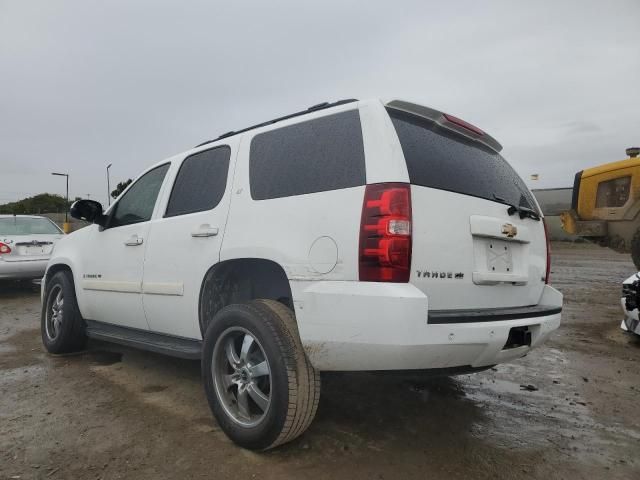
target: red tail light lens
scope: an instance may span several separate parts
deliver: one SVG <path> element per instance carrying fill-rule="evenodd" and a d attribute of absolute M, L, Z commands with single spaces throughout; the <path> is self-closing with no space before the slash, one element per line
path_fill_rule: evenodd
<path fill-rule="evenodd" d="M 473 125 L 459 118 L 452 115 L 447 114 L 443 114 L 446 120 L 452 123 L 468 130 L 480 136 L 484 136 L 484 131 Z"/>
<path fill-rule="evenodd" d="M 543 219 L 546 241 L 546 249 L 547 253 L 546 260 L 546 264 L 545 283 L 548 284 L 550 283 L 551 257 L 551 252 L 550 239 L 547 225 L 545 220 Z"/>
<path fill-rule="evenodd" d="M 12 251 L 10 247 L 4 243 L 0 242 L 0 255 L 3 254 L 8 254 Z"/>
<path fill-rule="evenodd" d="M 396 282 L 408 282 L 410 275 L 412 241 L 411 230 L 411 212 L 410 185 L 401 183 L 384 183 L 380 184 L 367 185 L 363 205 L 361 221 L 359 252 L 359 277 L 361 281 Z"/>

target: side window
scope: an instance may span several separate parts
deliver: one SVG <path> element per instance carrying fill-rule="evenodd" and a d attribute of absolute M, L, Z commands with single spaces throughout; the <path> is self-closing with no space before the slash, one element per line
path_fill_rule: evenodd
<path fill-rule="evenodd" d="M 165 215 L 168 217 L 210 210 L 217 206 L 224 195 L 226 187 L 231 151 L 228 146 L 222 146 L 197 153 L 186 158 L 183 162 L 177 175 L 170 197 Z"/>
<path fill-rule="evenodd" d="M 359 113 L 356 109 L 344 112 L 319 118 L 259 134 L 252 139 L 250 150 L 250 187 L 252 198 L 258 200 L 284 197 L 347 188 L 366 184 L 364 147 Z"/>
<path fill-rule="evenodd" d="M 596 196 L 596 208 L 611 207 L 621 207 L 625 205 L 629 197 L 630 192 L 631 176 L 626 176 L 599 183 Z"/>
<path fill-rule="evenodd" d="M 117 203 L 114 207 L 114 211 L 109 222 L 109 228 L 143 222 L 150 220 L 159 191 L 170 164 L 164 164 L 148 172 L 137 180 Z"/>

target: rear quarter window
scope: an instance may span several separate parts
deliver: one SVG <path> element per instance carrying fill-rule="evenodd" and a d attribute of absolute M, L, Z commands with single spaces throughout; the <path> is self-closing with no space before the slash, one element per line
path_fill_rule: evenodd
<path fill-rule="evenodd" d="M 537 210 L 537 205 L 524 182 L 502 156 L 493 150 L 465 137 L 451 132 L 419 117 L 392 109 L 387 109 L 400 141 L 405 158 L 411 183 L 417 185 L 449 191 Z"/>
<path fill-rule="evenodd" d="M 346 188 L 362 185 L 366 182 L 364 149 L 359 114 L 358 110 L 350 110 L 258 134 L 252 140 L 250 150 L 250 186 L 252 198 L 258 200 L 286 197 Z"/>

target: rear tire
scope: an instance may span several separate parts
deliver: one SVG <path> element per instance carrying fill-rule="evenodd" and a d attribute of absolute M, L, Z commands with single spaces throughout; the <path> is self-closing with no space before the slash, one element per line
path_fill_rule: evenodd
<path fill-rule="evenodd" d="M 271 300 L 255 300 L 247 304 L 229 305 L 216 314 L 205 331 L 202 361 L 203 383 L 210 407 L 220 426 L 230 439 L 242 447 L 253 450 L 266 450 L 293 440 L 306 430 L 315 416 L 320 396 L 320 376 L 307 359 L 302 346 L 293 312 L 281 303 Z"/>
<path fill-rule="evenodd" d="M 83 349 L 86 343 L 85 325 L 78 308 L 76 299 L 74 282 L 71 273 L 67 271 L 60 271 L 55 274 L 47 281 L 41 315 L 41 334 L 43 343 L 48 352 L 54 354 L 59 354 L 75 352 Z"/>
<path fill-rule="evenodd" d="M 632 260 L 637 270 L 640 270 L 640 228 L 635 233 L 631 241 L 631 254 Z"/>

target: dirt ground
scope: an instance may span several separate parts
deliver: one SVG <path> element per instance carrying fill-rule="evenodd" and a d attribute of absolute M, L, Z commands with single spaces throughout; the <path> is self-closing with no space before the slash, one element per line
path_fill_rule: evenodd
<path fill-rule="evenodd" d="M 554 244 L 553 284 L 565 294 L 563 325 L 550 341 L 521 360 L 479 374 L 420 381 L 363 374 L 323 376 L 322 398 L 315 422 L 302 438 L 272 452 L 257 454 L 237 448 L 225 437 L 210 414 L 201 384 L 199 364 L 92 341 L 86 353 L 56 358 L 43 352 L 39 330 L 39 296 L 36 291 L 4 284 L 0 286 L 0 478 L 14 479 L 221 478 L 339 478 L 362 479 L 436 478 L 596 478 L 619 479 L 640 478 L 640 341 L 619 331 L 621 282 L 635 270 L 627 256 L 589 245 Z M 521 390 L 521 385 L 535 385 L 536 391 Z"/>

